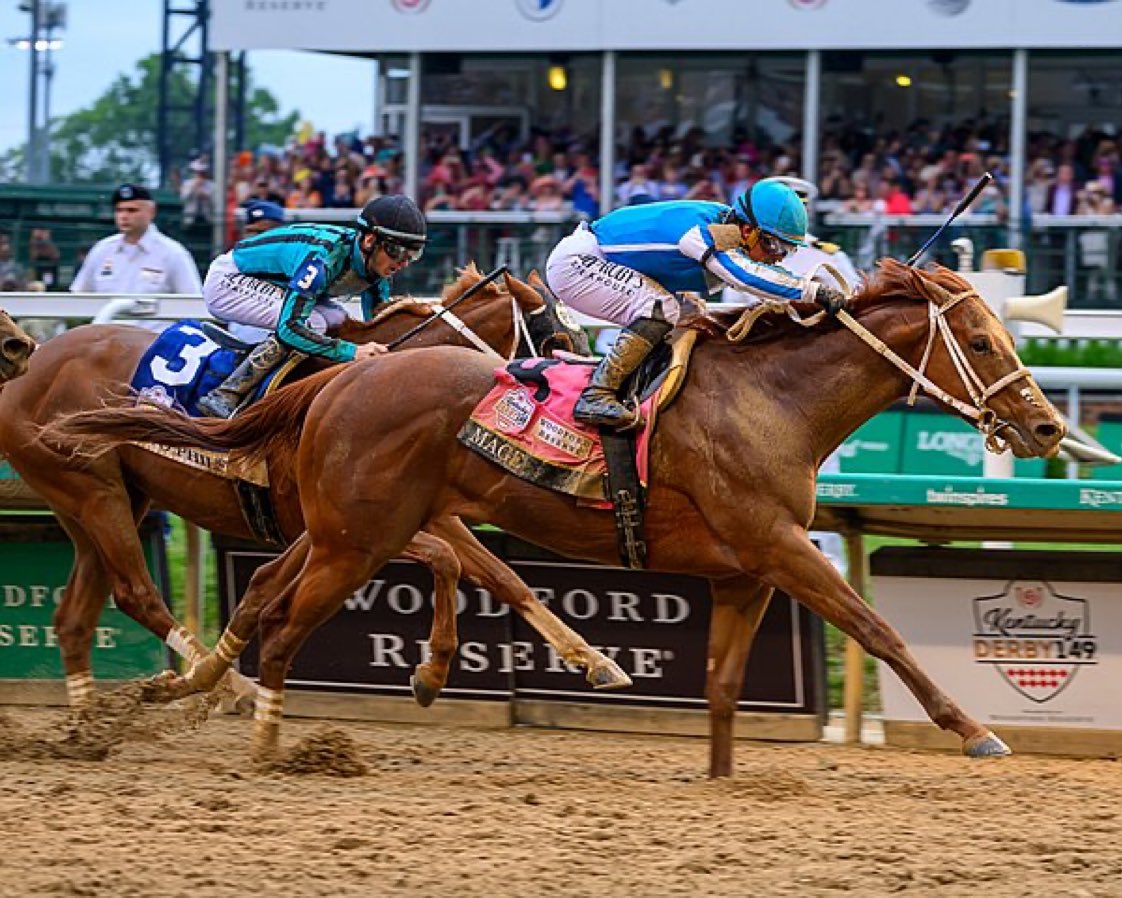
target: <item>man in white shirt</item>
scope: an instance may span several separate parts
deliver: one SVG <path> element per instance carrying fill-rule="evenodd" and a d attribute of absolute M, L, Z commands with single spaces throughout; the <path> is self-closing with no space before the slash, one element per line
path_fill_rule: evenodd
<path fill-rule="evenodd" d="M 120 233 L 101 240 L 91 249 L 70 287 L 71 292 L 88 292 L 120 295 L 147 294 L 202 294 L 202 285 L 195 262 L 182 244 L 162 234 L 153 222 L 156 206 L 149 191 L 140 184 L 123 184 L 112 194 L 115 221 Z"/>

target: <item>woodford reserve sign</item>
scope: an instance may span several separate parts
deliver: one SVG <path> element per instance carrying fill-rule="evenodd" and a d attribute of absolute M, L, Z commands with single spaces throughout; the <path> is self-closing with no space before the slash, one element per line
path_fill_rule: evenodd
<path fill-rule="evenodd" d="M 65 533 L 48 515 L 0 515 L 0 684 L 19 681 L 20 686 L 28 681 L 62 680 L 63 674 L 53 616 L 62 596 L 73 562 L 73 546 Z M 110 597 L 94 629 L 91 656 L 94 677 L 99 680 L 123 680 L 155 674 L 170 664 L 165 645 L 117 608 Z M 150 573 L 162 594 L 167 597 L 167 566 L 162 528 L 154 519 L 146 519 L 141 528 L 142 545 Z"/>
<path fill-rule="evenodd" d="M 570 562 L 500 534 L 481 534 L 491 550 L 505 559 L 545 605 L 623 668 L 635 685 L 621 691 L 596 691 L 523 621 L 487 591 L 462 581 L 457 598 L 460 645 L 441 702 L 455 699 L 515 704 L 514 721 L 559 723 L 571 705 L 599 713 L 574 714 L 585 725 L 661 730 L 667 727 L 621 723 L 628 713 L 653 722 L 652 708 L 676 713 L 681 723 L 703 709 L 710 601 L 706 581 L 697 578 Z M 348 694 L 410 697 L 409 679 L 416 665 L 425 659 L 432 612 L 432 579 L 425 567 L 395 560 L 345 602 L 343 608 L 311 637 L 298 654 L 287 681 L 290 688 Z M 753 649 L 739 708 L 770 717 L 769 734 L 784 739 L 778 720 L 799 720 L 796 738 L 817 738 L 824 706 L 824 655 L 821 623 L 785 595 L 774 597 Z M 276 556 L 274 552 L 245 544 L 219 542 L 219 569 L 226 619 L 258 566 Z M 242 656 L 242 671 L 251 676 L 258 674 L 255 643 Z"/>

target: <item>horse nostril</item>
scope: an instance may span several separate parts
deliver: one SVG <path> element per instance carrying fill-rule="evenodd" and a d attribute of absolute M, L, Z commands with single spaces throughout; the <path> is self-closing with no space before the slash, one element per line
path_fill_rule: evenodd
<path fill-rule="evenodd" d="M 3 340 L 0 349 L 4 357 L 13 360 L 21 360 L 27 358 L 35 348 L 34 344 L 22 339 L 14 337 L 10 337 Z"/>
<path fill-rule="evenodd" d="M 1062 436 L 1062 430 L 1060 426 L 1054 423 L 1044 423 L 1037 425 L 1034 429 L 1034 434 L 1041 442 L 1048 442 L 1057 439 Z"/>

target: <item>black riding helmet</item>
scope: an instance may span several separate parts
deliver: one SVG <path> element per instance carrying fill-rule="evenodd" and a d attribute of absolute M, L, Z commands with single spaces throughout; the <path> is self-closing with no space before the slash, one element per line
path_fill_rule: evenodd
<path fill-rule="evenodd" d="M 357 224 L 361 229 L 413 249 L 421 249 L 427 241 L 427 225 L 424 215 L 413 200 L 403 195 L 378 196 L 366 204 L 358 215 Z"/>

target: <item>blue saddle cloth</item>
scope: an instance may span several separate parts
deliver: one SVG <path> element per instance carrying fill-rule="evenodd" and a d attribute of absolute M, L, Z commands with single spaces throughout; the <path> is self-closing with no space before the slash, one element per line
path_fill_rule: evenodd
<path fill-rule="evenodd" d="M 181 409 L 193 417 L 201 416 L 196 401 L 224 380 L 242 360 L 243 354 L 219 345 L 203 331 L 198 321 L 188 319 L 176 323 L 162 332 L 142 357 L 130 383 L 139 400 Z M 271 376 L 258 388 L 255 398 L 267 388 Z"/>

